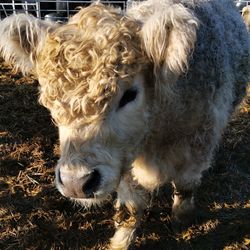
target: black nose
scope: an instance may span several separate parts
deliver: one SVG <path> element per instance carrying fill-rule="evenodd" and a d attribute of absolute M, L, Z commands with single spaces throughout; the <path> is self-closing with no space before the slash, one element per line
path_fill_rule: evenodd
<path fill-rule="evenodd" d="M 87 198 L 93 197 L 95 192 L 98 190 L 101 178 L 101 176 L 98 170 L 95 169 L 95 170 L 88 175 L 88 178 L 84 184 L 83 184 L 82 188 L 83 194 L 84 192 Z"/>
<path fill-rule="evenodd" d="M 98 170 L 94 170 L 88 174 L 82 175 L 84 176 L 79 177 L 79 174 L 76 174 L 75 171 L 70 171 L 66 169 L 62 168 L 58 169 L 57 176 L 56 175 L 60 188 L 60 189 L 65 196 L 73 198 L 94 198 L 94 194 L 98 189 L 100 185 L 101 180 L 101 176 Z"/>

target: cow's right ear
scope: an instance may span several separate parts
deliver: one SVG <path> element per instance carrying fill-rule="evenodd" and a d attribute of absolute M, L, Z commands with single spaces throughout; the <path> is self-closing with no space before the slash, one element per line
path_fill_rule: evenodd
<path fill-rule="evenodd" d="M 20 70 L 25 74 L 34 72 L 34 69 L 36 58 L 43 45 L 47 32 L 53 28 L 55 24 L 38 19 L 30 15 L 20 14 L 16 15 L 13 15 L 6 18 L 2 21 L 0 21 L 0 53 L 5 60 L 13 64 L 14 68 Z"/>

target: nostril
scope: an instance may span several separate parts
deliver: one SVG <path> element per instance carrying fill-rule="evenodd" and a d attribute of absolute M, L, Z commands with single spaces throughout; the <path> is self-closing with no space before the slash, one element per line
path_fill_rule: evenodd
<path fill-rule="evenodd" d="M 94 171 L 89 174 L 89 178 L 87 180 L 83 185 L 82 187 L 82 191 L 84 192 L 86 196 L 90 197 L 94 195 L 94 192 L 96 192 L 99 186 L 101 178 L 101 176 L 98 170 L 95 169 Z"/>
<path fill-rule="evenodd" d="M 58 180 L 58 182 L 62 185 L 64 185 L 61 178 L 61 173 L 59 169 L 57 174 Z"/>

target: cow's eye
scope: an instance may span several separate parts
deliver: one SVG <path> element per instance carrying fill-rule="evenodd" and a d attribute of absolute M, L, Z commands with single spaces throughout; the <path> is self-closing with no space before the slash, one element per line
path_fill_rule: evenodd
<path fill-rule="evenodd" d="M 122 108 L 123 107 L 128 103 L 133 101 L 133 99 L 134 101 L 137 95 L 137 91 L 138 93 L 137 89 L 132 88 L 127 90 L 126 90 L 123 95 L 119 102 L 119 104 L 118 108 Z"/>

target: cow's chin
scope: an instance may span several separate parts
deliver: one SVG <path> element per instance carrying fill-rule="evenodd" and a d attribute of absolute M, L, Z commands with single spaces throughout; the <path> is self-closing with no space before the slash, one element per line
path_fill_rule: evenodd
<path fill-rule="evenodd" d="M 93 198 L 84 199 L 80 198 L 70 198 L 72 201 L 77 203 L 86 208 L 98 207 L 112 200 L 112 193 L 111 193 L 109 194 L 108 194 L 97 196 Z"/>

